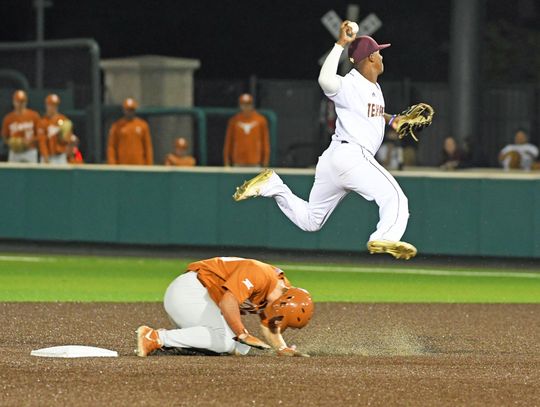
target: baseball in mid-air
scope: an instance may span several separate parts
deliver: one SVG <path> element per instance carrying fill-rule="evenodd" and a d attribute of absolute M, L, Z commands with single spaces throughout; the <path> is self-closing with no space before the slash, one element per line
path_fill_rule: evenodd
<path fill-rule="evenodd" d="M 348 22 L 348 25 L 351 29 L 354 34 L 355 34 L 359 31 L 359 27 L 357 23 L 355 22 Z"/>

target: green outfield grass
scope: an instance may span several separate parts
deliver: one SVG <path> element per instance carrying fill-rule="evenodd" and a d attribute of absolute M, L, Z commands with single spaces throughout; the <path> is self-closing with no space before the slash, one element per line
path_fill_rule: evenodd
<path fill-rule="evenodd" d="M 316 301 L 379 302 L 460 302 L 503 303 L 540 303 L 540 272 L 512 270 L 471 269 L 419 267 L 413 262 L 397 262 L 391 266 L 346 265 L 293 263 L 288 264 L 275 262 L 283 269 L 293 284 L 309 289 Z M 122 258 L 69 256 L 43 256 L 0 254 L 0 301 L 108 301 L 121 302 L 160 301 L 167 286 L 193 259 Z"/>

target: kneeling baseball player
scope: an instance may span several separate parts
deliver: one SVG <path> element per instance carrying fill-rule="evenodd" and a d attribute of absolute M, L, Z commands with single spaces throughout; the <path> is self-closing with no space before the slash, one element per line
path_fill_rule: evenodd
<path fill-rule="evenodd" d="M 289 347 L 281 335 L 286 328 L 302 328 L 308 323 L 313 314 L 314 307 L 310 294 L 304 289 L 292 287 L 282 271 L 278 268 L 256 260 L 233 257 L 217 257 L 188 264 L 187 271 L 174 280 L 167 289 L 164 298 L 164 308 L 170 319 L 178 328 L 169 330 L 161 329 L 156 330 L 146 326 L 140 326 L 137 330 L 137 355 L 143 357 L 161 348 L 178 348 L 204 350 L 219 354 L 246 355 L 252 347 L 260 349 L 275 349 L 280 356 L 308 356 L 301 353 L 293 346 Z M 250 334 L 242 323 L 241 314 L 254 313 L 260 315 L 262 332 L 266 342 Z"/>

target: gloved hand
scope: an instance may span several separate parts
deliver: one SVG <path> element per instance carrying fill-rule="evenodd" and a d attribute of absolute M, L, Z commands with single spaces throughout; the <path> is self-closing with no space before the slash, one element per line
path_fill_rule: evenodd
<path fill-rule="evenodd" d="M 266 343 L 265 342 L 250 334 L 246 331 L 235 338 L 235 340 L 241 343 L 255 348 L 264 350 L 265 349 L 271 349 L 271 346 Z"/>

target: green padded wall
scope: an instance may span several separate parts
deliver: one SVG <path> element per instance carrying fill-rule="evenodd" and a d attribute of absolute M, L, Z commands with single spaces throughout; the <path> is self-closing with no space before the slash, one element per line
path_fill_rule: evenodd
<path fill-rule="evenodd" d="M 365 251 L 365 244 L 378 219 L 378 212 L 375 204 L 352 193 L 340 204 L 321 231 L 314 233 L 300 231 L 281 213 L 272 199 L 256 199 L 235 203 L 231 197 L 235 187 L 255 173 L 248 170 L 209 168 L 183 170 L 162 168 L 88 166 L 57 168 L 38 166 L 12 166 L 5 164 L 0 167 L 0 239 L 156 244 L 252 247 L 275 249 Z M 501 175 L 468 173 L 452 174 L 403 172 L 396 176 L 409 199 L 410 219 L 404 239 L 415 244 L 422 254 L 528 257 L 540 257 L 540 177 L 533 174 Z M 312 172 L 305 170 L 278 170 L 287 184 L 301 197 L 307 198 L 313 181 Z"/>

